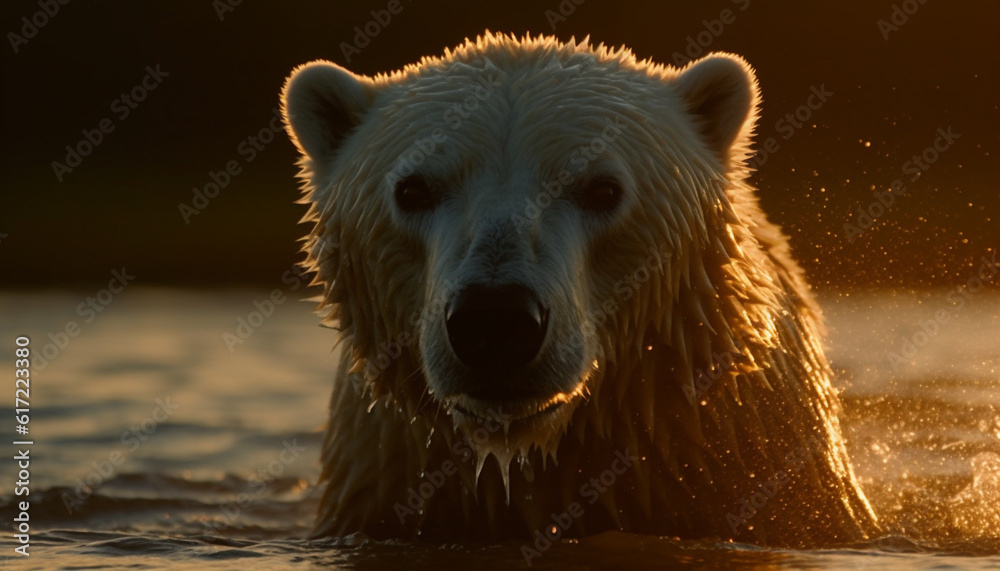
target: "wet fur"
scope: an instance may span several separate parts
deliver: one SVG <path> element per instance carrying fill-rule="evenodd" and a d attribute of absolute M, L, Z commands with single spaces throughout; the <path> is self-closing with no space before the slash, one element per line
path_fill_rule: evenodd
<path fill-rule="evenodd" d="M 708 97 L 700 107 L 689 105 L 700 86 L 680 86 L 685 71 L 636 60 L 630 52 L 542 37 L 520 39 L 490 34 L 390 75 L 357 79 L 359 90 L 325 106 L 321 96 L 285 102 L 291 135 L 303 152 L 301 175 L 313 230 L 305 240 L 307 263 L 324 289 L 319 306 L 325 320 L 339 329 L 342 349 L 323 454 L 325 488 L 315 534 L 350 534 L 439 540 L 529 538 L 575 501 L 585 510 L 564 535 L 581 536 L 611 529 L 692 538 L 719 538 L 786 546 L 832 545 L 862 540 L 878 527 L 851 470 L 837 422 L 838 403 L 820 341 L 820 315 L 782 234 L 760 211 L 745 165 L 759 101 L 750 67 L 734 56 L 712 56 L 741 66 L 750 81 L 748 114 L 730 142 L 713 129 L 713 114 L 727 113 Z M 459 275 L 449 275 L 445 242 L 420 239 L 449 229 L 408 229 L 393 213 L 383 186 L 393 161 L 436 126 L 448 103 L 469 95 L 461 87 L 492 68 L 506 75 L 502 95 L 436 151 L 435 160 L 481 185 L 504 184 L 504 180 L 475 177 L 496 167 L 492 155 L 472 159 L 460 153 L 509 136 L 544 141 L 549 135 L 585 141 L 594 135 L 589 109 L 620 114 L 630 127 L 614 144 L 620 156 L 631 157 L 627 217 L 596 241 L 569 224 L 547 241 L 567 247 L 566 265 L 538 269 L 541 291 L 557 296 L 561 287 L 572 288 L 579 307 L 559 307 L 561 324 L 578 318 L 613 297 L 619 306 L 585 343 L 582 357 L 556 372 L 578 371 L 583 392 L 566 420 L 534 425 L 530 440 L 476 446 L 428 389 L 426 347 L 443 343 L 431 312 Z M 458 467 L 420 512 L 398 519 L 397 505 L 449 461 Z M 639 459 L 591 504 L 580 488 L 612 466 L 621 451 Z M 613 284 L 645 263 L 651 248 L 663 257 L 626 303 Z M 501 153 L 505 161 L 532 165 L 512 173 L 533 189 L 550 174 L 536 174 L 535 157 L 517 155 L 516 144 Z M 295 130 L 306 114 L 343 126 L 334 138 Z M 768 482 L 783 482 L 749 518 L 740 509 Z M 371 364 L 405 332 L 402 352 L 383 369 Z M 560 213 L 546 210 L 537 223 L 558 224 Z M 425 115 L 422 124 L 404 122 L 415 115 Z M 543 157 L 558 166 L 564 157 Z M 576 87 L 556 89 L 562 80 Z"/>

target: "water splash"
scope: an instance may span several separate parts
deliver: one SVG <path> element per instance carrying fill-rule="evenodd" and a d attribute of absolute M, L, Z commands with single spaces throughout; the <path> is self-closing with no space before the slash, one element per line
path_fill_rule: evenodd
<path fill-rule="evenodd" d="M 1000 455 L 992 453 L 982 453 L 973 457 L 970 461 L 973 479 L 971 483 L 949 501 L 955 526 L 963 531 L 963 535 L 979 537 L 996 537 L 1000 528 Z"/>

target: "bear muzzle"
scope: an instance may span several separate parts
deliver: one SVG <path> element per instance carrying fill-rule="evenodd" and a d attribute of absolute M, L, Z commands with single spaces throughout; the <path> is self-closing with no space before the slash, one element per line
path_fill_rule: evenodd
<path fill-rule="evenodd" d="M 585 389 L 583 380 L 576 374 L 562 375 L 554 374 L 553 360 L 562 361 L 555 340 L 547 338 L 550 328 L 550 310 L 529 287 L 520 284 L 488 285 L 474 284 L 463 287 L 445 306 L 444 320 L 449 344 L 459 370 L 450 375 L 451 382 L 446 389 L 435 392 L 460 428 L 470 430 L 500 415 L 504 419 L 502 432 L 491 436 L 509 444 L 509 439 L 533 441 L 541 427 L 564 426 Z"/>

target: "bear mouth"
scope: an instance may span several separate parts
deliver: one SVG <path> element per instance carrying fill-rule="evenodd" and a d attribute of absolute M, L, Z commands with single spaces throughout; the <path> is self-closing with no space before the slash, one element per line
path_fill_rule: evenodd
<path fill-rule="evenodd" d="M 486 404 L 487 413 L 484 417 L 481 412 L 482 408 L 481 404 L 475 407 L 458 402 L 451 406 L 451 410 L 478 420 L 496 420 L 501 419 L 505 416 L 511 420 L 516 421 L 543 415 L 554 411 L 564 405 L 567 401 L 559 400 L 553 401 L 551 400 L 539 403 L 535 401 L 522 402 L 507 400 L 485 398 L 478 394 L 469 396 L 473 399 Z M 525 411 L 520 414 L 514 415 L 504 411 L 514 411 L 516 410 Z"/>
<path fill-rule="evenodd" d="M 571 392 L 563 392 L 542 396 L 532 393 L 520 393 L 508 391 L 487 390 L 458 394 L 445 400 L 446 409 L 461 423 L 472 422 L 477 424 L 492 422 L 503 424 L 505 434 L 512 428 L 527 427 L 536 423 L 554 421 L 575 407 L 571 406 L 580 400 L 583 393 L 582 386 Z"/>

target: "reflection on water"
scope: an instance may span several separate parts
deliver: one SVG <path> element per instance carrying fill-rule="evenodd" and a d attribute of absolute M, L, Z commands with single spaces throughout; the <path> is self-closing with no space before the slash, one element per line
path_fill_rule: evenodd
<path fill-rule="evenodd" d="M 245 565 L 280 569 L 315 564 L 392 568 L 421 564 L 440 566 L 524 567 L 519 545 L 417 545 L 356 539 L 306 541 L 317 499 L 321 432 L 335 359 L 332 332 L 319 328 L 308 303 L 285 302 L 249 329 L 237 330 L 267 291 L 189 292 L 137 289 L 119 297 L 88 324 L 74 310 L 83 297 L 72 294 L 0 295 L 0 343 L 12 347 L 15 335 L 29 335 L 36 353 L 51 345 L 46 365 L 32 374 L 32 539 L 30 560 L 8 560 L 20 568 L 80 565 L 191 568 Z M 710 542 L 685 542 L 624 534 L 605 534 L 579 541 L 556 542 L 531 568 L 626 566 L 657 568 L 674 565 L 888 569 L 912 566 L 965 569 L 1000 565 L 1000 295 L 982 292 L 957 309 L 943 292 L 822 296 L 830 327 L 830 354 L 844 398 L 845 426 L 857 472 L 888 534 L 872 543 L 834 551 L 785 551 Z M 0 462 L 0 520 L 12 521 L 14 463 Z M 59 339 L 69 321 L 79 321 L 79 335 Z M 12 536 L 3 536 L 4 557 L 12 554 Z M 236 342 L 224 334 L 250 333 Z M 0 415 L 13 416 L 9 405 Z"/>

